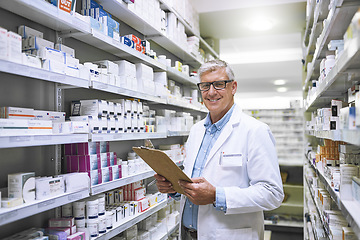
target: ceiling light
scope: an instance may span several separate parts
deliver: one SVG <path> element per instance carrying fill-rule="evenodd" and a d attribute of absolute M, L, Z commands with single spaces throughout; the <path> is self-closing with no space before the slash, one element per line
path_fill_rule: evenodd
<path fill-rule="evenodd" d="M 274 21 L 271 21 L 273 20 L 262 17 L 257 17 L 248 21 L 247 20 L 246 26 L 250 29 L 254 31 L 263 31 L 270 30 L 274 25 Z"/>
<path fill-rule="evenodd" d="M 284 85 L 287 81 L 283 79 L 279 79 L 277 80 L 276 80 L 272 83 L 275 85 Z"/>
<path fill-rule="evenodd" d="M 280 87 L 276 89 L 278 93 L 279 92 L 287 92 L 288 88 L 284 87 Z"/>

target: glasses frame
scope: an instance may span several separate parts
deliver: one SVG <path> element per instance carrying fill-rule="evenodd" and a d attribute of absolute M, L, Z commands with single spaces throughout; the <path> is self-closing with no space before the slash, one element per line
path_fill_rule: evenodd
<path fill-rule="evenodd" d="M 213 86 L 215 90 L 221 90 L 226 88 L 228 82 L 229 83 L 235 81 L 233 80 L 216 80 L 218 81 L 209 82 L 205 82 L 209 84 L 209 89 L 205 90 L 201 90 L 200 88 L 200 84 L 202 83 L 197 83 L 197 84 L 199 91 L 203 92 L 206 91 L 210 90 L 212 84 L 212 86 Z M 214 84 L 214 83 L 218 83 L 216 82 L 223 82 L 225 83 L 225 87 L 223 88 L 216 88 Z"/>

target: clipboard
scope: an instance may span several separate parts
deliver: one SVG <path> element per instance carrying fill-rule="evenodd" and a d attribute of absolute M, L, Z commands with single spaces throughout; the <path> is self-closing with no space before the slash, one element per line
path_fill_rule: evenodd
<path fill-rule="evenodd" d="M 144 147 L 132 147 L 133 151 L 137 153 L 154 171 L 160 175 L 164 176 L 167 180 L 171 182 L 175 191 L 179 193 L 184 194 L 183 189 L 178 185 L 178 180 L 182 180 L 192 182 L 192 181 L 164 152 L 156 149 L 152 149 Z"/>

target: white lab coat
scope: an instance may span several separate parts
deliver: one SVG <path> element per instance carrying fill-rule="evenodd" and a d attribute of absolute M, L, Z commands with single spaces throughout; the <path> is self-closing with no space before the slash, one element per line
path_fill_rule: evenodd
<path fill-rule="evenodd" d="M 275 147 L 275 141 L 270 130 L 267 125 L 243 113 L 240 107 L 235 105 L 231 118 L 224 128 L 209 154 L 205 164 L 202 176 L 216 187 L 223 187 L 225 191 L 227 209 L 226 213 L 216 210 L 212 204 L 199 206 L 197 230 L 199 240 L 219 240 L 223 239 L 230 240 L 254 240 L 263 239 L 264 229 L 263 210 L 271 210 L 280 206 L 284 196 L 282 184 Z M 191 176 L 195 160 L 205 132 L 204 119 L 192 127 L 186 146 L 186 159 L 184 163 L 184 170 L 187 175 Z M 180 206 L 182 214 L 186 197 L 182 194 Z"/>

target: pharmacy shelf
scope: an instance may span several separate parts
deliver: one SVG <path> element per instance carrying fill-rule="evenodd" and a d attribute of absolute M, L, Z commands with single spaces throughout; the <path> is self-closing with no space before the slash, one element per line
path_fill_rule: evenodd
<path fill-rule="evenodd" d="M 154 213 L 167 206 L 167 200 L 165 200 L 161 202 L 152 207 L 145 211 L 136 215 L 126 218 L 125 221 L 120 222 L 113 225 L 113 229 L 103 234 L 96 238 L 92 238 L 92 240 L 103 240 L 110 239 L 112 238 L 134 225 L 148 217 Z"/>
<path fill-rule="evenodd" d="M 352 81 L 348 81 L 346 71 L 350 71 L 359 67 L 360 55 L 360 37 L 350 40 L 348 47 L 344 50 L 340 57 L 338 58 L 336 63 L 329 73 L 327 77 L 317 87 L 316 92 L 305 105 L 306 112 L 311 112 L 315 110 L 320 107 L 326 106 L 332 98 L 341 97 L 347 93 L 347 89 L 352 86 Z"/>
<path fill-rule="evenodd" d="M 174 80 L 181 83 L 185 85 L 191 86 L 195 89 L 197 89 L 197 87 L 196 85 L 199 81 L 200 80 L 196 77 L 190 77 L 183 73 L 171 67 L 167 66 L 166 69 L 168 78 L 172 80 Z"/>
<path fill-rule="evenodd" d="M 281 220 L 276 222 L 277 223 L 274 223 L 270 220 L 264 220 L 264 224 L 268 226 L 275 226 L 284 227 L 288 227 L 303 228 L 304 226 L 303 222 L 295 221 L 285 221 Z"/>
<path fill-rule="evenodd" d="M 191 131 L 168 131 L 167 136 L 169 137 L 184 136 L 188 136 L 190 132 Z"/>
<path fill-rule="evenodd" d="M 157 61 L 150 57 L 112 38 L 97 30 L 92 28 L 89 32 L 86 32 L 82 34 L 73 34 L 67 31 L 62 31 L 61 36 L 66 37 L 71 37 L 95 47 L 119 57 L 134 63 L 143 63 L 157 70 L 165 70 L 166 66 Z"/>
<path fill-rule="evenodd" d="M 75 16 L 58 9 L 57 7 L 43 0 L 34 0 L 30 1 L 24 0 L 13 0 L 11 1 L 0 1 L 0 7 L 38 23 L 57 31 L 66 31 L 71 30 L 74 32 L 90 32 L 90 25 L 76 18 Z"/>
<path fill-rule="evenodd" d="M 41 200 L 37 200 L 31 203 L 25 203 L 21 205 L 11 208 L 0 208 L 0 226 L 22 219 L 26 218 L 33 215 L 55 208 L 61 206 L 78 200 L 83 199 L 89 196 L 89 188 L 84 190 L 79 191 L 72 193 L 67 193 L 52 197 L 47 199 Z"/>
<path fill-rule="evenodd" d="M 144 100 L 162 104 L 166 104 L 167 103 L 166 99 L 162 98 L 156 96 L 141 92 L 132 90 L 125 88 L 107 84 L 100 82 L 95 81 L 91 81 L 90 88 L 107 92 L 121 95 L 126 96 L 133 98 L 136 98 Z"/>
<path fill-rule="evenodd" d="M 166 138 L 168 134 L 164 133 L 111 133 L 107 134 L 89 134 L 89 141 L 95 142 L 104 141 L 123 141 L 136 140 L 151 139 L 155 139 Z"/>
<path fill-rule="evenodd" d="M 90 191 L 90 195 L 94 195 L 111 190 L 131 183 L 148 178 L 153 177 L 155 173 L 153 170 L 150 170 L 145 172 L 138 174 L 130 176 L 104 183 L 92 186 L 91 185 Z"/>
<path fill-rule="evenodd" d="M 179 229 L 179 223 L 175 224 L 174 226 L 166 227 L 168 228 L 168 232 L 159 237 L 159 240 L 167 240 L 170 236 L 172 234 L 178 229 Z"/>
<path fill-rule="evenodd" d="M 310 69 L 307 69 L 307 73 L 306 84 L 310 84 L 310 80 L 318 78 L 319 71 L 315 71 L 315 69 L 319 69 L 320 65 L 320 58 L 325 58 L 326 56 L 327 46 L 330 40 L 334 40 L 343 39 L 343 36 L 352 18 L 357 10 L 358 9 L 354 7 L 357 2 L 350 0 L 338 0 L 335 7 L 330 10 L 328 19 L 329 20 L 325 28 L 324 28 L 317 41 L 316 48 L 313 59 Z"/>
<path fill-rule="evenodd" d="M 32 67 L 25 65 L 5 60 L 0 60 L 0 72 L 31 78 L 43 80 L 51 82 L 69 85 L 75 86 L 77 87 L 88 88 L 89 84 L 89 80 L 70 76 L 53 72 L 39 68 Z"/>
<path fill-rule="evenodd" d="M 0 148 L 8 148 L 23 147 L 38 146 L 51 145 L 64 144 L 75 143 L 88 142 L 88 134 L 60 134 L 58 135 L 34 135 L 12 136 L 0 136 Z"/>
<path fill-rule="evenodd" d="M 303 42 L 305 46 L 307 46 L 309 41 L 309 38 L 306 37 L 308 37 L 311 30 L 312 24 L 313 26 L 314 18 L 314 13 L 315 5 L 316 1 L 310 1 L 309 9 L 307 9 L 308 12 L 306 18 L 306 25 L 305 29 Z"/>
<path fill-rule="evenodd" d="M 343 129 L 341 130 L 321 131 L 308 130 L 305 132 L 307 135 L 314 136 L 320 138 L 330 139 L 334 141 L 343 141 L 351 144 L 360 146 L 360 129 L 349 130 L 347 129 Z"/>
<path fill-rule="evenodd" d="M 328 192 L 333 200 L 337 205 L 339 210 L 340 210 L 347 221 L 352 228 L 358 238 L 360 238 L 360 215 L 358 214 L 360 210 L 360 208 L 357 202 L 355 201 L 345 200 L 341 200 L 339 192 L 335 191 L 331 186 L 330 180 L 325 177 L 323 173 L 323 172 L 318 169 L 313 165 L 313 163 L 312 165 L 310 159 L 309 162 L 312 167 L 315 171 L 321 182 L 324 184 L 325 188 Z"/>
<path fill-rule="evenodd" d="M 60 36 L 64 38 L 67 37 L 72 37 L 114 55 L 135 63 L 143 63 L 157 70 L 165 70 L 166 66 L 148 56 L 141 53 L 98 31 L 91 29 L 90 24 L 80 19 L 82 16 L 76 13 L 72 15 L 59 10 L 53 5 L 45 1 L 41 0 L 28 1 L 24 0 L 15 0 L 10 2 L 0 1 L 0 7 L 1 7 L 38 23 L 60 32 Z M 116 2 L 114 0 L 105 2 Z"/>
<path fill-rule="evenodd" d="M 198 111 L 201 112 L 207 113 L 209 111 L 204 106 L 199 103 L 197 104 L 199 105 L 195 105 L 188 102 L 183 101 L 182 99 L 180 100 L 177 99 L 172 97 L 168 97 L 167 100 L 167 104 L 170 105 L 176 106 Z"/>
<path fill-rule="evenodd" d="M 280 166 L 303 166 L 303 162 L 299 160 L 287 160 L 279 159 L 279 161 L 278 161 Z"/>
<path fill-rule="evenodd" d="M 159 0 L 160 4 L 161 2 L 161 7 L 163 10 L 173 12 L 178 19 L 185 27 L 186 32 L 188 36 L 191 35 L 193 35 L 199 38 L 200 40 L 201 47 L 205 49 L 203 50 L 210 52 L 214 57 L 215 58 L 219 58 L 219 54 L 200 36 L 199 32 L 194 29 L 193 28 L 193 27 L 189 25 L 187 21 L 182 17 L 171 7 L 163 0 Z"/>
<path fill-rule="evenodd" d="M 305 180 L 304 182 L 307 187 L 308 191 L 309 189 L 311 199 L 313 203 L 315 206 L 317 213 L 318 216 L 321 221 L 323 228 L 324 233 L 326 236 L 326 240 L 329 239 L 330 239 L 328 235 L 328 231 L 327 231 L 325 226 L 326 226 L 322 217 L 322 215 L 319 208 L 317 203 L 316 203 L 314 194 L 313 193 L 311 188 L 310 190 L 310 184 L 309 184 L 307 179 L 305 176 Z M 313 225 L 313 230 L 314 236 L 318 239 L 324 240 L 322 239 L 324 238 L 318 238 L 318 233 L 316 231 L 315 224 L 311 220 L 312 227 Z M 314 219 L 310 219 L 312 220 Z"/>
<path fill-rule="evenodd" d="M 129 6 L 121 1 L 113 0 L 100 0 L 98 1 L 103 7 L 103 8 L 114 16 L 128 25 L 138 31 L 145 36 L 145 38 L 153 40 L 155 42 L 184 61 L 184 64 L 188 63 L 189 64 L 196 68 L 200 67 L 201 62 L 197 60 L 197 58 L 191 54 L 186 50 L 182 48 L 176 43 L 170 39 L 165 36 L 161 31 L 150 24 L 144 20 L 139 16 L 127 8 Z"/>
<path fill-rule="evenodd" d="M 341 129 L 342 135 L 341 141 L 342 141 L 355 145 L 360 146 L 360 129 L 353 130 L 349 130 L 343 129 L 342 131 Z"/>

